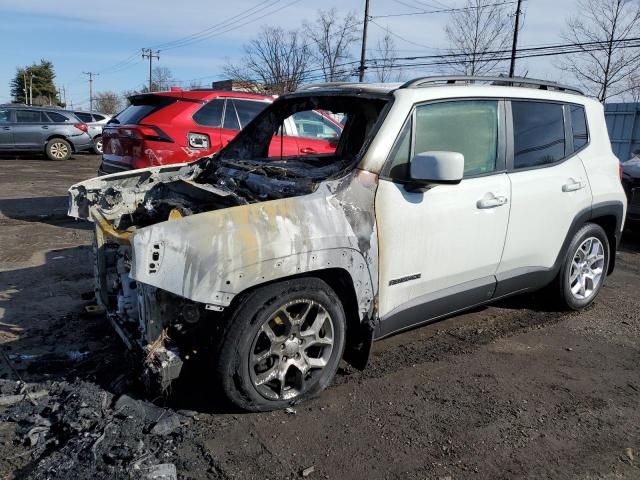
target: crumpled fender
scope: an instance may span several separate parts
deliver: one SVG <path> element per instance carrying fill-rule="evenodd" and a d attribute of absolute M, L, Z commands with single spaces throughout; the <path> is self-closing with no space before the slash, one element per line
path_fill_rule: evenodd
<path fill-rule="evenodd" d="M 211 211 L 157 224 L 137 230 L 132 236 L 133 260 L 130 276 L 136 280 L 195 301 L 219 307 L 227 307 L 236 295 L 250 287 L 281 278 L 329 268 L 343 268 L 352 278 L 362 319 L 371 310 L 373 299 L 377 291 L 373 279 L 377 280 L 377 241 L 373 208 L 360 203 L 373 201 L 375 183 L 368 172 L 361 172 L 341 182 L 323 182 L 313 194 L 274 200 Z"/>

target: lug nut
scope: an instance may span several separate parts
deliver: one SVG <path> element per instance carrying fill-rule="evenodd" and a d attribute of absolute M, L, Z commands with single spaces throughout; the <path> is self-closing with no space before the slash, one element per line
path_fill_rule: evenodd
<path fill-rule="evenodd" d="M 283 361 L 287 361 L 288 359 L 287 355 L 286 357 L 285 355 L 283 358 Z"/>
<path fill-rule="evenodd" d="M 300 354 L 298 353 L 296 353 L 295 358 L 298 359 L 300 358 Z"/>
<path fill-rule="evenodd" d="M 285 345 L 283 343 L 281 346 L 281 350 L 284 350 L 285 349 Z"/>
<path fill-rule="evenodd" d="M 298 342 L 301 346 L 303 344 L 303 340 L 301 339 L 299 339 Z"/>

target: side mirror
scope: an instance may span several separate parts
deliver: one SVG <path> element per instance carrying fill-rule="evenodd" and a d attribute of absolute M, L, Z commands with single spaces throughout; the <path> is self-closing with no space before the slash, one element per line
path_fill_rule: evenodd
<path fill-rule="evenodd" d="M 457 152 L 443 151 L 430 151 L 417 154 L 413 157 L 410 163 L 410 175 L 411 181 L 422 186 L 430 184 L 458 184 L 462 180 L 464 171 L 464 158 L 463 154 Z"/>

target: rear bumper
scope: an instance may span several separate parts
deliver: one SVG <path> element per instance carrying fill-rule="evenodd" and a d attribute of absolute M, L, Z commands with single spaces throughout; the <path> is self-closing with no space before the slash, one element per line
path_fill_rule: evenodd
<path fill-rule="evenodd" d="M 85 133 L 85 134 L 69 137 L 68 139 L 73 145 L 74 150 L 77 152 L 85 151 L 91 149 L 93 146 L 93 140 L 89 134 Z"/>

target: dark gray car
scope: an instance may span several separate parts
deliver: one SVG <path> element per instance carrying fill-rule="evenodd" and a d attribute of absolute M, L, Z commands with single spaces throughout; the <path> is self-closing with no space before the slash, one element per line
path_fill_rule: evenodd
<path fill-rule="evenodd" d="M 1 105 L 0 110 L 0 152 L 43 152 L 50 160 L 67 160 L 73 153 L 91 149 L 93 145 L 92 139 L 88 132 L 88 126 L 70 112 L 53 108 L 18 105 Z"/>

